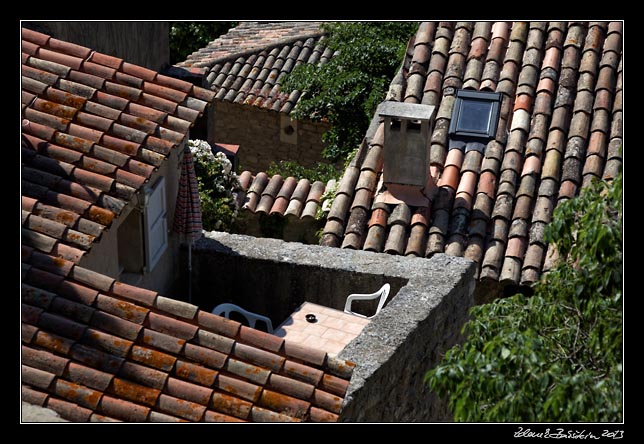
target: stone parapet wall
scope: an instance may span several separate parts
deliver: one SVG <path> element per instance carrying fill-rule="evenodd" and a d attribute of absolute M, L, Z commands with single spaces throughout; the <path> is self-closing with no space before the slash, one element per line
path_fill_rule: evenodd
<path fill-rule="evenodd" d="M 340 353 L 340 357 L 356 363 L 340 420 L 346 422 L 439 422 L 451 419 L 445 402 L 430 393 L 424 381 L 425 372 L 437 364 L 450 347 L 462 340 L 460 332 L 474 303 L 474 262 L 440 253 L 428 259 L 333 248 L 216 232 L 209 232 L 193 246 L 193 301 L 204 310 L 210 310 L 221 302 L 233 302 L 249 310 L 268 315 L 277 326 L 303 302 L 307 301 L 342 310 L 348 294 L 374 292 L 387 281 L 391 286 L 391 294 L 385 307 L 357 337 Z"/>

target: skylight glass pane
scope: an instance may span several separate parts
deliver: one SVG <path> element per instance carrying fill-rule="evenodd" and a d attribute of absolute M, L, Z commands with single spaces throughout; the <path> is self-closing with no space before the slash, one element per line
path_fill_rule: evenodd
<path fill-rule="evenodd" d="M 495 135 L 499 117 L 501 97 L 501 93 L 464 90 L 458 90 L 449 129 L 449 134 L 453 140 L 470 141 L 477 140 L 484 144 Z"/>
<path fill-rule="evenodd" d="M 458 130 L 460 131 L 477 132 L 485 134 L 488 132 L 492 103 L 475 100 L 464 100 L 458 125 Z"/>

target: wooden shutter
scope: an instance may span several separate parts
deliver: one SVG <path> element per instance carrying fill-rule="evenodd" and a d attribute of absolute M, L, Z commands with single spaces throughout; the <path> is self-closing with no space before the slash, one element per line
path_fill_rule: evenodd
<path fill-rule="evenodd" d="M 146 255 L 148 271 L 152 270 L 166 249 L 168 244 L 166 199 L 165 186 L 165 181 L 162 176 L 148 192 L 147 201 L 145 208 L 146 230 Z"/>

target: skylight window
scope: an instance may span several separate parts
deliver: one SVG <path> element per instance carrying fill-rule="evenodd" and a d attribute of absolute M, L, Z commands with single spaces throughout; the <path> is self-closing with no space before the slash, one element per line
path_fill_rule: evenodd
<path fill-rule="evenodd" d="M 487 142 L 495 136 L 500 111 L 501 93 L 460 90 L 457 93 L 450 125 L 449 132 L 452 139 L 467 141 Z"/>

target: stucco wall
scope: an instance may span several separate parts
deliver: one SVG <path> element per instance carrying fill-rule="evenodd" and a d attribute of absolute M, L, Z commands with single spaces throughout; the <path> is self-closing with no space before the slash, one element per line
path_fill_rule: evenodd
<path fill-rule="evenodd" d="M 119 229 L 132 210 L 133 206 L 138 205 L 138 195 L 130 202 L 119 216 L 114 219 L 111 226 L 103 232 L 101 237 L 81 260 L 79 265 L 131 284 L 157 291 L 168 296 L 172 295 L 179 267 L 179 253 L 180 241 L 178 235 L 172 231 L 175 211 L 183 145 L 176 147 L 160 167 L 151 177 L 148 183 L 153 184 L 161 177 L 165 177 L 168 238 L 168 246 L 152 271 L 137 275 L 120 275 L 118 241 Z M 144 247 L 143 242 L 139 245 L 131 244 L 132 254 L 138 254 L 136 250 Z"/>
<path fill-rule="evenodd" d="M 426 372 L 440 361 L 446 350 L 462 339 L 460 333 L 470 307 L 474 305 L 475 269 L 474 263 L 465 259 L 439 254 L 427 259 L 284 242 L 280 240 L 211 232 L 195 244 L 193 251 L 193 302 L 205 311 L 222 302 L 232 302 L 270 317 L 274 325 L 279 325 L 301 302 L 310 301 L 341 310 L 349 293 L 376 291 L 385 281 L 391 284 L 391 294 L 385 307 L 357 337 L 340 353 L 340 357 L 356 363 L 340 418 L 344 422 L 438 422 L 451 420 L 445 402 L 430 394 L 423 379 Z"/>
<path fill-rule="evenodd" d="M 298 121 L 292 125 L 295 131 L 291 135 L 281 134 L 281 129 L 285 124 L 282 119 L 287 118 L 284 114 L 266 110 L 256 107 L 225 102 L 215 101 L 209 110 L 208 131 L 208 141 L 211 145 L 217 143 L 240 145 L 239 155 L 239 162 L 241 170 L 249 170 L 254 173 L 266 170 L 272 161 L 286 160 L 295 161 L 306 167 L 313 167 L 317 162 L 324 161 L 321 155 L 324 146 L 321 135 L 329 129 L 329 125 L 321 122 Z"/>
<path fill-rule="evenodd" d="M 56 38 L 85 46 L 94 50 L 121 58 L 130 63 L 143 66 L 159 72 L 169 64 L 169 22 L 155 21 L 39 21 L 26 24 L 38 31 L 46 33 Z"/>

